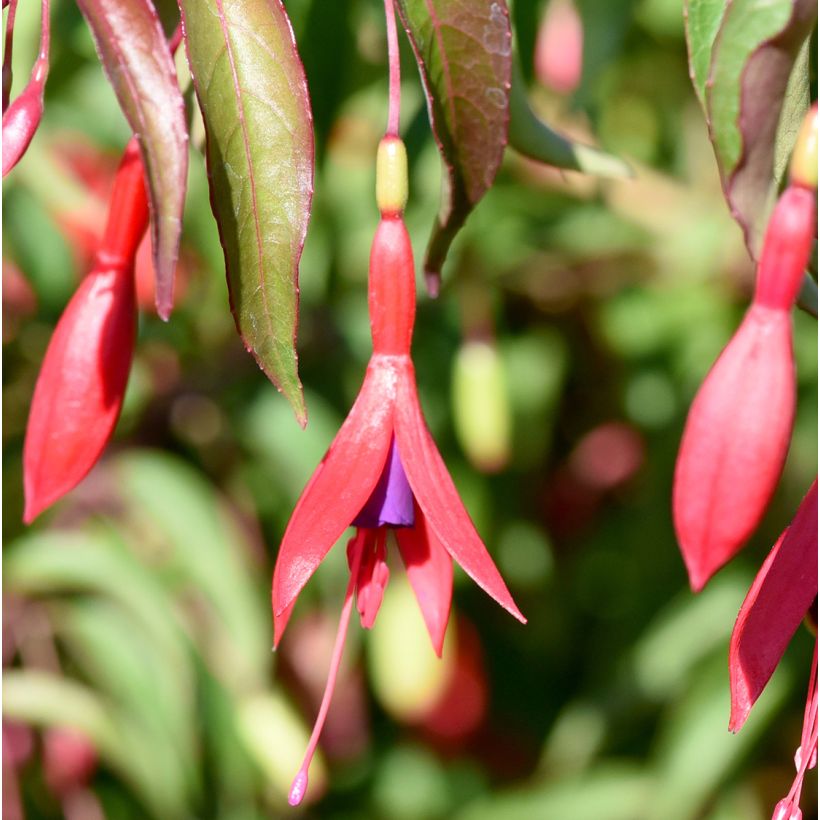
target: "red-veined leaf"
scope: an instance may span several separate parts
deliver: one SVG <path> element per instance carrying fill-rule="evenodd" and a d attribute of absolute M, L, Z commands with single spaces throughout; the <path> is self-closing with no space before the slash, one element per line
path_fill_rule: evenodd
<path fill-rule="evenodd" d="M 704 107 L 727 201 L 733 215 L 742 228 L 750 253 L 756 259 L 777 190 L 778 180 L 784 169 L 808 103 L 808 63 L 801 48 L 816 22 L 818 5 L 811 0 L 687 0 L 687 35 L 691 72 L 696 91 Z"/>
<path fill-rule="evenodd" d="M 158 314 L 165 319 L 169 317 L 173 304 L 174 273 L 178 255 L 187 178 L 188 142 L 183 100 L 178 84 L 173 61 L 157 14 L 149 0 L 77 0 L 90 26 L 101 61 L 131 128 L 139 140 L 146 172 L 151 212 L 153 256 L 156 275 L 156 301 Z"/>
<path fill-rule="evenodd" d="M 298 265 L 308 224 L 313 186 L 313 132 L 308 89 L 288 18 L 280 0 L 180 0 L 189 62 L 205 124 L 212 207 L 218 225 L 225 257 L 230 299 L 238 331 L 262 369 L 288 399 L 302 425 L 307 420 L 297 369 L 295 342 L 298 317 Z"/>
<path fill-rule="evenodd" d="M 492 184 L 502 159 L 507 140 L 512 63 L 511 33 L 508 9 L 502 0 L 398 0 L 397 5 L 417 59 L 427 96 L 431 124 L 445 165 L 441 207 L 429 242 L 424 264 L 429 289 L 435 294 L 444 261 L 451 242 L 473 208 Z"/>

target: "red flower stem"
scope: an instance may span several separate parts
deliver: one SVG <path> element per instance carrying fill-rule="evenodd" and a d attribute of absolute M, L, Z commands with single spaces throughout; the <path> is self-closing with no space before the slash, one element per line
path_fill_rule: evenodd
<path fill-rule="evenodd" d="M 12 66 L 13 34 L 14 24 L 18 0 L 11 0 L 9 4 L 9 10 L 6 24 L 4 52 L 2 71 L 2 111 L 5 112 L 9 105 L 12 82 Z"/>
<path fill-rule="evenodd" d="M 50 44 L 50 0 L 42 0 L 41 9 L 41 32 L 39 53 L 33 74 L 33 78 L 39 82 L 44 82 L 46 74 L 48 73 Z"/>
<path fill-rule="evenodd" d="M 389 97 L 388 120 L 386 136 L 398 137 L 399 127 L 401 90 L 400 85 L 400 58 L 395 13 L 393 0 L 384 0 L 388 50 L 389 72 Z"/>
<path fill-rule="evenodd" d="M 355 546 L 349 581 L 333 650 L 328 678 L 315 724 L 299 771 L 293 780 L 288 799 L 290 806 L 296 806 L 301 803 L 306 793 L 308 784 L 308 770 L 316 749 L 329 709 L 341 661 L 353 605 L 354 592 L 364 549 L 360 530 L 354 538 Z"/>

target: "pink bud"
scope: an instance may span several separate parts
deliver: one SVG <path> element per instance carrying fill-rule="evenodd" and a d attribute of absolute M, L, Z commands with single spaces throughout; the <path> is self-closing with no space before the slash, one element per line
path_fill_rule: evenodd
<path fill-rule="evenodd" d="M 53 793 L 63 795 L 87 783 L 93 774 L 97 764 L 97 756 L 94 747 L 86 736 L 77 731 L 61 728 L 47 730 L 44 740 L 44 756 L 43 763 L 46 780 Z"/>
<path fill-rule="evenodd" d="M 2 123 L 2 177 L 6 176 L 24 155 L 40 123 L 43 112 L 43 97 L 46 72 L 35 70 L 34 75 L 26 87 L 3 114 Z"/>
<path fill-rule="evenodd" d="M 569 94 L 575 91 L 581 81 L 583 58 L 583 31 L 581 18 L 575 5 L 571 0 L 551 0 L 538 31 L 534 59 L 536 76 L 543 85 L 561 94 Z"/>
<path fill-rule="evenodd" d="M 764 514 L 780 476 L 790 442 L 795 408 L 795 381 L 790 312 L 808 260 L 816 219 L 815 197 L 805 189 L 789 188 L 781 197 L 770 220 L 761 257 L 755 298 L 741 325 L 702 384 L 688 415 L 676 466 L 673 493 L 674 524 L 693 590 L 699 591 L 711 576 L 745 544 Z"/>

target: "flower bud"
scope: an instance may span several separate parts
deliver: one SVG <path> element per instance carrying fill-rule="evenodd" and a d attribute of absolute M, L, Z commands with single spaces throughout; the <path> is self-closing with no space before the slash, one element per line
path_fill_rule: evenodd
<path fill-rule="evenodd" d="M 35 72 L 35 75 L 18 97 L 13 101 L 3 115 L 2 122 L 2 177 L 6 176 L 24 155 L 40 123 L 43 113 L 43 97 L 45 78 L 44 72 Z"/>
<path fill-rule="evenodd" d="M 790 186 L 779 199 L 766 231 L 753 304 L 739 328 L 704 381 L 689 412 L 676 465 L 673 493 L 673 519 L 693 590 L 699 591 L 713 574 L 745 544 L 763 516 L 780 477 L 790 442 L 795 409 L 795 379 L 790 312 L 809 257 L 816 221 L 815 194 L 797 186 Z"/>
<path fill-rule="evenodd" d="M 453 402 L 455 431 L 461 445 L 472 464 L 482 472 L 494 472 L 503 468 L 509 460 L 511 444 L 511 424 L 509 399 L 503 362 L 496 347 L 484 341 L 469 341 L 461 347 L 454 362 L 453 381 Z"/>
<path fill-rule="evenodd" d="M 792 155 L 789 172 L 790 182 L 794 185 L 816 190 L 818 181 L 818 108 L 816 102 L 806 114 L 797 138 Z"/>
<path fill-rule="evenodd" d="M 406 149 L 402 140 L 396 137 L 387 136 L 381 140 L 378 147 L 376 169 L 376 197 L 378 206 L 382 215 L 393 215 L 400 214 L 405 208 L 408 197 L 408 178 Z"/>
<path fill-rule="evenodd" d="M 575 91 L 581 81 L 583 57 L 583 30 L 580 15 L 572 0 L 551 0 L 547 8 L 537 34 L 534 59 L 534 67 L 537 78 L 544 86 L 553 90 L 560 94 L 570 94 Z"/>

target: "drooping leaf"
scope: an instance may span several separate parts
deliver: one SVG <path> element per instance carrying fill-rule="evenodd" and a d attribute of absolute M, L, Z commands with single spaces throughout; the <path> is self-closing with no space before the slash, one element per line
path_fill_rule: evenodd
<path fill-rule="evenodd" d="M 554 131 L 535 114 L 529 103 L 520 69 L 515 65 L 510 101 L 510 114 L 509 137 L 510 146 L 523 155 L 559 168 L 574 170 L 609 178 L 626 178 L 632 176 L 632 171 L 627 163 L 597 148 L 567 138 Z"/>
<path fill-rule="evenodd" d="M 190 816 L 190 810 L 182 793 L 153 761 L 155 749 L 150 745 L 140 727 L 129 714 L 119 711 L 88 687 L 57 675 L 37 670 L 14 670 L 4 672 L 2 700 L 3 713 L 6 717 L 41 727 L 63 727 L 77 730 L 88 738 L 102 759 L 124 779 L 144 801 L 152 816 L 159 818 L 181 818 Z"/>
<path fill-rule="evenodd" d="M 797 58 L 816 21 L 817 5 L 809 0 L 739 0 L 729 3 L 712 0 L 687 0 L 687 34 L 691 72 L 696 91 L 704 107 L 727 201 L 731 212 L 742 228 L 749 251 L 756 259 L 767 219 L 774 202 L 778 176 L 783 170 L 800 122 L 809 102 L 805 61 Z"/>
<path fill-rule="evenodd" d="M 174 274 L 178 256 L 187 179 L 188 141 L 183 99 L 178 84 L 172 57 L 157 13 L 149 0 L 77 0 L 90 26 L 101 61 L 131 128 L 139 140 L 146 172 L 151 212 L 153 257 L 156 276 L 156 301 L 158 314 L 167 321 L 173 305 Z"/>
<path fill-rule="evenodd" d="M 212 207 L 218 226 L 225 256 L 230 299 L 238 331 L 248 349 L 271 380 L 289 400 L 301 425 L 306 422 L 306 410 L 298 376 L 295 346 L 298 300 L 297 271 L 308 223 L 313 186 L 313 137 L 308 88 L 289 22 L 280 0 L 248 0 L 242 3 L 229 3 L 224 0 L 180 0 L 188 58 L 207 134 L 207 154 Z"/>
<path fill-rule="evenodd" d="M 503 0 L 398 0 L 397 6 L 417 59 L 427 97 L 430 120 L 444 163 L 441 206 L 427 249 L 424 264 L 429 291 L 437 292 L 442 265 L 453 239 L 472 209 L 492 184 L 501 162 L 507 141 L 512 63 L 511 31 L 508 10 Z"/>
<path fill-rule="evenodd" d="M 208 484 L 181 462 L 163 454 L 144 451 L 124 453 L 115 463 L 116 486 L 121 489 L 123 504 L 130 510 L 130 516 L 168 546 L 167 563 L 178 576 L 184 578 L 208 603 L 213 613 L 203 607 L 197 609 L 198 621 L 206 623 L 201 628 L 207 632 L 208 660 L 221 680 L 234 683 L 237 689 L 251 689 L 261 685 L 269 663 L 268 643 L 268 621 L 256 605 L 256 589 L 241 559 L 243 548 L 249 553 L 241 532 L 220 508 L 219 501 Z"/>

